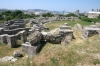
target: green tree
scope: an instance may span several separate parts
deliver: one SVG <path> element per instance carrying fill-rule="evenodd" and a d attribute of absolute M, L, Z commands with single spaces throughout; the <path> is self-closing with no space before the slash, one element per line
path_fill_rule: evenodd
<path fill-rule="evenodd" d="M 58 15 L 61 16 L 65 16 L 62 14 Z"/>
<path fill-rule="evenodd" d="M 12 19 L 12 16 L 6 16 L 5 19 L 7 21 Z"/>
<path fill-rule="evenodd" d="M 2 15 L 8 16 L 11 15 L 12 12 L 8 10 L 3 12 L 2 11 Z"/>
<path fill-rule="evenodd" d="M 3 17 L 0 13 L 0 20 L 3 20 Z"/>
<path fill-rule="evenodd" d="M 50 17 L 55 16 L 49 12 L 42 15 L 44 17 Z"/>
<path fill-rule="evenodd" d="M 69 17 L 73 16 L 74 17 L 79 17 L 73 13 L 68 13 L 70 14 L 65 15 L 65 17 Z"/>
<path fill-rule="evenodd" d="M 13 12 L 12 13 L 13 18 L 22 18 L 22 16 L 23 12 L 19 10 L 17 10 Z"/>

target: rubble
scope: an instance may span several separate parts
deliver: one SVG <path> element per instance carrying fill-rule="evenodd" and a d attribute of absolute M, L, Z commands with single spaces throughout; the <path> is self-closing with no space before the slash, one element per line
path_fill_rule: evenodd
<path fill-rule="evenodd" d="M 63 40 L 64 41 L 65 41 L 65 37 L 70 36 L 70 40 L 69 38 L 67 42 L 67 37 L 66 40 L 65 44 L 68 44 L 73 38 L 73 31 L 70 26 L 69 26 L 66 24 L 61 26 L 59 27 L 61 28 L 55 29 L 54 30 L 47 33 L 46 32 L 42 32 L 44 40 L 47 41 L 51 42 L 52 43 L 57 43 L 61 44 Z M 71 39 L 71 37 L 72 37 L 72 38 Z M 69 42 L 68 43 L 68 41 L 69 41 Z"/>
<path fill-rule="evenodd" d="M 17 40 L 15 35 L 11 35 L 7 37 L 7 41 L 8 45 L 10 48 L 14 48 L 18 46 Z"/>
<path fill-rule="evenodd" d="M 85 26 L 83 27 L 79 24 L 75 24 L 74 28 L 82 35 L 82 38 L 87 38 L 92 36 L 98 34 L 98 33 L 100 30 L 100 28 L 96 25 Z"/>
<path fill-rule="evenodd" d="M 17 50 L 15 50 L 13 54 L 14 57 L 22 57 L 24 55 L 22 53 Z"/>
<path fill-rule="evenodd" d="M 41 18 L 33 20 L 30 20 L 30 28 L 26 28 L 25 25 L 27 23 L 23 20 L 13 20 L 5 22 L 3 27 L 0 28 L 0 40 L 2 43 L 9 44 L 7 45 L 11 48 L 15 48 L 18 47 L 18 43 L 17 40 L 22 40 L 23 43 L 21 44 L 22 50 L 22 51 L 27 53 L 29 58 L 30 58 L 37 54 L 41 47 L 42 46 L 41 41 L 49 42 L 57 44 L 69 44 L 73 38 L 73 30 L 72 30 L 70 25 L 69 27 L 67 23 L 64 23 L 66 24 L 60 26 L 59 28 L 54 28 L 56 29 L 49 31 L 51 32 L 45 32 L 43 31 L 47 29 L 47 30 L 50 28 L 45 27 L 44 24 L 51 21 L 56 20 L 63 20 L 63 19 L 63 17 L 56 18 L 52 17 L 53 18 Z M 20 52 L 16 51 L 14 51 L 14 56 L 21 56 L 22 54 Z M 64 18 L 64 19 L 68 19 L 66 18 Z"/>
<path fill-rule="evenodd" d="M 0 62 L 8 62 L 9 61 L 14 62 L 18 60 L 19 59 L 12 57 L 14 56 L 6 56 L 2 58 L 1 57 Z"/>

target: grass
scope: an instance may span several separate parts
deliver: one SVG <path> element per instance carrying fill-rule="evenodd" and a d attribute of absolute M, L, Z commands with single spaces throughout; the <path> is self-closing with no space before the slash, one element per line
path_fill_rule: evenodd
<path fill-rule="evenodd" d="M 93 59 L 93 63 L 94 65 L 99 64 L 100 64 L 100 59 Z"/>
<path fill-rule="evenodd" d="M 68 25 L 73 27 L 74 25 L 78 23 L 82 25 L 82 26 L 91 25 L 91 22 L 81 21 L 52 21 L 54 22 L 47 23 L 45 26 L 49 28 L 51 29 L 49 30 L 55 29 L 53 28 L 58 28 L 59 26 L 65 24 L 63 23 L 68 23 Z"/>
<path fill-rule="evenodd" d="M 24 26 L 29 27 L 30 27 L 30 23 L 29 22 Z"/>
<path fill-rule="evenodd" d="M 9 48 L 7 44 L 5 45 L 1 43 L 0 44 L 0 58 L 4 57 L 5 56 L 12 56 L 14 51 L 17 50 L 21 51 L 21 47 L 19 46 L 23 43 L 22 42 L 21 40 L 18 40 L 18 46 L 20 47 L 14 48 Z"/>
<path fill-rule="evenodd" d="M 56 44 L 52 44 L 47 42 L 45 46 L 43 47 L 41 52 L 36 56 L 31 59 L 26 58 L 25 56 L 21 59 L 20 59 L 14 63 L 15 62 L 9 62 L 0 64 L 2 66 L 10 65 L 14 66 L 12 65 L 19 66 L 17 65 L 28 66 L 79 66 L 77 65 L 83 66 L 81 65 L 85 66 L 89 66 L 88 65 L 92 66 L 98 64 L 100 64 L 100 47 L 99 49 L 100 43 L 99 45 L 100 41 L 97 42 L 98 36 L 99 35 L 94 35 L 96 36 L 90 37 L 90 38 L 86 40 L 82 40 L 79 36 L 75 36 L 76 39 L 71 42 L 71 43 L 66 45 Z M 6 56 L 4 55 L 12 55 L 12 51 L 16 49 L 20 49 L 18 48 L 9 48 L 5 45 L 0 45 L 0 49 L 1 47 L 0 52 L 1 53 L 5 53 L 2 55 Z M 75 34 L 73 35 L 79 35 L 77 34 L 73 33 Z"/>

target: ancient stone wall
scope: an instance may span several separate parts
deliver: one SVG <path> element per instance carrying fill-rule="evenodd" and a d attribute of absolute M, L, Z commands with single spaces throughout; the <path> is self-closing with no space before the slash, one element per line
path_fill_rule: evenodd
<path fill-rule="evenodd" d="M 82 39 L 83 37 L 84 39 L 92 36 L 98 34 L 98 32 L 100 29 L 99 27 L 95 25 L 85 26 L 83 27 L 79 24 L 75 24 L 74 29 L 75 27 L 75 31 L 76 30 L 82 35 Z"/>
<path fill-rule="evenodd" d="M 27 53 L 28 54 L 28 58 L 29 56 L 30 58 L 37 54 L 38 51 L 41 45 L 40 43 L 42 36 L 42 34 L 38 31 L 34 31 L 36 32 L 32 32 L 29 36 L 29 42 L 26 42 L 22 44 L 22 51 Z"/>

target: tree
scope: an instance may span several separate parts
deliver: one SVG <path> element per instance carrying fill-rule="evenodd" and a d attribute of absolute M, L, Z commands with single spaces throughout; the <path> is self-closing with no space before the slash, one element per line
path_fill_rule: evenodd
<path fill-rule="evenodd" d="M 74 17 L 79 17 L 73 13 L 68 13 L 70 14 L 65 15 L 65 17 L 69 17 L 73 16 Z"/>
<path fill-rule="evenodd" d="M 2 15 L 8 16 L 11 15 L 12 12 L 8 10 L 4 12 L 2 12 Z"/>
<path fill-rule="evenodd" d="M 49 12 L 42 15 L 44 17 L 50 17 L 55 16 Z"/>
<path fill-rule="evenodd" d="M 22 11 L 18 10 L 17 10 L 13 12 L 12 13 L 13 18 L 21 18 L 21 17 L 23 13 Z"/>
<path fill-rule="evenodd" d="M 5 19 L 7 21 L 12 19 L 12 16 L 6 16 Z"/>
<path fill-rule="evenodd" d="M 0 20 L 3 20 L 3 18 L 1 14 L 0 15 Z"/>
<path fill-rule="evenodd" d="M 58 15 L 61 16 L 65 16 L 62 14 Z"/>
<path fill-rule="evenodd" d="M 8 10 L 3 12 L 0 14 L 0 20 L 6 20 L 6 21 L 14 19 L 21 19 L 32 18 L 39 17 L 39 15 L 31 14 L 33 15 L 28 14 L 24 14 L 21 10 L 11 11 Z M 49 13 L 49 15 L 50 15 L 50 14 Z"/>

